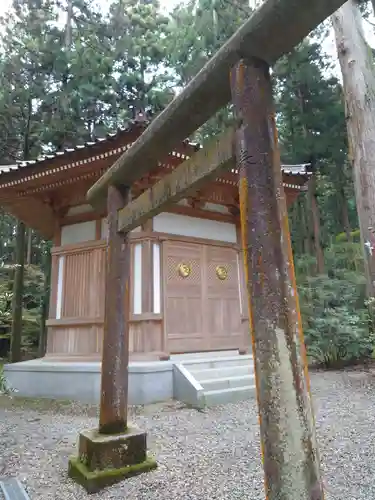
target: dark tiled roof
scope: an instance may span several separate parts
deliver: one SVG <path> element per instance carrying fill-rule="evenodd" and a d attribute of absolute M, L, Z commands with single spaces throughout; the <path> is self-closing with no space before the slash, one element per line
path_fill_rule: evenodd
<path fill-rule="evenodd" d="M 116 132 L 106 134 L 106 137 L 99 137 L 91 141 L 89 141 L 71 148 L 67 148 L 62 151 L 58 151 L 54 153 L 43 155 L 33 160 L 23 161 L 19 161 L 13 164 L 5 165 L 0 165 L 0 177 L 5 174 L 23 169 L 28 167 L 41 165 L 55 159 L 85 149 L 89 149 L 98 144 L 107 142 L 109 143 L 114 141 L 122 135 L 131 132 L 134 126 L 144 125 L 146 128 L 147 122 L 133 121 L 128 122 L 126 126 L 118 128 Z M 296 176 L 308 176 L 312 174 L 308 169 L 311 164 L 300 164 L 298 165 L 282 165 L 282 169 L 284 174 Z M 195 149 L 199 149 L 204 146 L 185 140 L 183 144 L 190 146 Z M 181 156 L 183 159 L 188 157 L 172 151 L 170 154 L 173 156 Z"/>

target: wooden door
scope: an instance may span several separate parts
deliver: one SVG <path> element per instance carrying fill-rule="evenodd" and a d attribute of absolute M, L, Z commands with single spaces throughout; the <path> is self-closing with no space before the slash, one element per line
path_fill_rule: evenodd
<path fill-rule="evenodd" d="M 236 349 L 243 346 L 243 335 L 241 327 L 239 276 L 237 254 L 236 249 L 217 246 L 183 243 L 185 242 L 164 242 L 163 249 L 164 327 L 170 353 L 174 353 Z"/>
<path fill-rule="evenodd" d="M 165 333 L 168 343 L 168 348 L 171 353 L 178 353 L 199 351 L 207 349 L 207 341 L 203 321 L 202 287 L 203 279 L 203 257 L 202 246 L 195 244 L 189 244 L 181 242 L 163 242 L 164 308 L 165 317 L 164 322 Z"/>
<path fill-rule="evenodd" d="M 206 246 L 205 251 L 206 272 L 204 296 L 206 305 L 205 310 L 205 326 L 210 342 L 210 350 L 225 349 L 234 349 L 242 347 L 243 343 L 241 323 L 240 299 L 239 272 L 237 254 L 235 249 L 222 247 Z"/>

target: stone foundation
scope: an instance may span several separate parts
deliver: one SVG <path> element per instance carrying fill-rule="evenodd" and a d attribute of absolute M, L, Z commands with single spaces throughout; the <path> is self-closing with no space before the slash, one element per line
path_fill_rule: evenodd
<path fill-rule="evenodd" d="M 116 483 L 126 478 L 154 469 L 157 465 L 155 460 L 147 455 L 147 438 L 146 433 L 134 427 L 129 427 L 125 433 L 113 435 L 104 435 L 99 433 L 97 429 L 86 430 L 80 433 L 79 442 L 78 457 L 71 458 L 69 462 L 68 475 L 74 480 L 85 488 L 88 493 L 95 493 L 106 487 Z"/>

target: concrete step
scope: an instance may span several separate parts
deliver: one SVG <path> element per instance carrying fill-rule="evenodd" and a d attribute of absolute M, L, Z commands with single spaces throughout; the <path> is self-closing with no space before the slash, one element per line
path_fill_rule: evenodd
<path fill-rule="evenodd" d="M 238 356 L 239 354 L 238 350 L 227 350 L 223 351 L 214 351 L 210 352 L 210 351 L 191 353 L 179 354 L 172 354 L 169 358 L 173 361 L 183 363 L 186 361 L 200 359 L 207 359 L 216 358 L 229 357 Z"/>
<path fill-rule="evenodd" d="M 207 369 L 229 367 L 244 366 L 251 365 L 252 361 L 252 355 L 238 355 L 236 356 L 223 357 L 200 359 L 184 360 L 182 363 L 190 372 Z"/>
<path fill-rule="evenodd" d="M 211 368 L 199 370 L 189 370 L 194 377 L 199 382 L 203 380 L 219 378 L 226 378 L 250 375 L 254 373 L 254 369 L 252 359 L 246 365 L 232 366 L 227 366 L 216 368 Z"/>
<path fill-rule="evenodd" d="M 234 403 L 242 401 L 247 400 L 253 399 L 256 391 L 255 384 L 241 387 L 230 388 L 221 390 L 215 390 L 204 392 L 204 400 L 205 406 L 212 406 L 229 403 Z"/>
<path fill-rule="evenodd" d="M 214 391 L 223 390 L 231 388 L 247 387 L 250 386 L 255 385 L 255 379 L 253 373 L 252 375 L 248 374 L 248 375 L 232 377 L 216 378 L 204 380 L 199 381 L 204 390 L 205 395 L 209 391 Z"/>
<path fill-rule="evenodd" d="M 8 477 L 10 478 L 0 478 L 0 493 L 1 491 L 5 500 L 30 500 L 29 496 L 18 479 Z"/>

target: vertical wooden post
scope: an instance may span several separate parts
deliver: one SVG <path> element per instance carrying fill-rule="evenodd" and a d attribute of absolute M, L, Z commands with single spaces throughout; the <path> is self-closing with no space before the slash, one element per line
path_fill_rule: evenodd
<path fill-rule="evenodd" d="M 240 61 L 231 72 L 232 97 L 238 124 L 236 132 L 236 154 L 240 172 L 240 190 L 241 226 L 251 335 L 255 368 L 266 494 L 267 500 L 288 500 L 292 498 L 311 500 L 322 500 L 324 496 L 321 482 L 306 358 L 298 301 L 289 231 L 288 220 L 277 141 L 269 68 L 265 62 L 251 59 Z"/>
<path fill-rule="evenodd" d="M 130 247 L 129 234 L 118 233 L 118 211 L 129 202 L 130 189 L 109 186 L 107 199 L 108 219 L 107 268 L 105 294 L 105 313 L 103 343 L 99 429 L 90 429 L 82 431 L 79 436 L 78 449 L 78 457 L 72 457 L 69 461 L 68 475 L 84 487 L 88 493 L 96 493 L 106 486 L 112 485 L 126 478 L 154 469 L 157 465 L 155 460 L 147 456 L 147 433 L 128 425 L 127 416 L 128 392 L 129 338 L 129 319 L 130 299 L 129 295 L 130 275 Z"/>
<path fill-rule="evenodd" d="M 124 432 L 127 427 L 128 370 L 129 356 L 129 315 L 130 249 L 129 234 L 118 234 L 118 210 L 128 203 L 129 191 L 123 192 L 111 185 L 108 189 L 107 205 L 108 209 L 108 236 L 105 299 L 105 314 L 102 359 L 101 392 L 99 427 L 99 432 L 103 434 L 114 434 Z"/>

